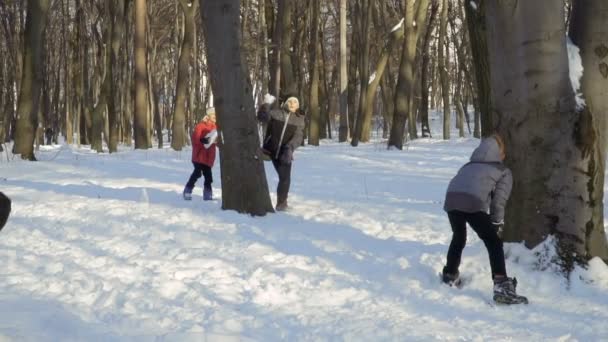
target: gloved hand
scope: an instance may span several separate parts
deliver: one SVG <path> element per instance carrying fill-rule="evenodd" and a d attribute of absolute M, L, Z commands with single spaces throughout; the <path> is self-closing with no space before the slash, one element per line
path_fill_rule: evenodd
<path fill-rule="evenodd" d="M 502 222 L 492 222 L 493 227 L 497 233 L 498 237 L 502 239 L 503 233 L 504 221 L 500 221 Z"/>
<path fill-rule="evenodd" d="M 207 137 L 202 137 L 200 140 L 200 142 L 204 145 L 209 143 L 209 138 Z"/>
<path fill-rule="evenodd" d="M 282 145 L 280 150 L 279 157 L 279 161 L 284 164 L 291 164 L 291 163 L 293 159 L 293 152 L 292 148 L 288 145 Z"/>
<path fill-rule="evenodd" d="M 270 116 L 269 114 L 270 110 L 270 106 L 268 104 L 264 104 L 262 105 L 261 105 L 258 111 L 257 116 L 258 121 L 262 122 L 266 122 L 269 121 Z"/>

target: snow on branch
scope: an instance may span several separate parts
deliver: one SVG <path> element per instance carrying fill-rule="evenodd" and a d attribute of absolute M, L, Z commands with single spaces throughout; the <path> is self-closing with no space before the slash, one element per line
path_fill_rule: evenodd
<path fill-rule="evenodd" d="M 391 29 L 391 32 L 394 32 L 400 29 L 402 26 L 404 22 L 404 18 L 402 18 L 400 22 Z"/>

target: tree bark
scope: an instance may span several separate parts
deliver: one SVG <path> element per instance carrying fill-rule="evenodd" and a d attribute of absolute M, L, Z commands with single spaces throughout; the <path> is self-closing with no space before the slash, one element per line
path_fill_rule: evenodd
<path fill-rule="evenodd" d="M 319 0 L 312 0 L 313 12 L 310 54 L 311 54 L 311 76 L 309 102 L 310 114 L 308 144 L 315 146 L 319 146 L 319 140 L 320 130 L 323 126 L 321 124 L 319 94 L 319 77 L 320 79 L 319 70 L 320 58 L 319 25 L 320 7 Z"/>
<path fill-rule="evenodd" d="M 221 131 L 222 144 L 220 149 L 222 189 L 222 209 L 262 216 L 269 212 L 273 212 L 259 144 L 253 99 L 251 95 L 251 87 L 247 79 L 248 73 L 242 59 L 239 32 L 240 1 L 236 0 L 219 0 L 209 1 L 201 0 L 201 10 L 211 82 L 214 92 L 214 103 L 217 113 L 218 124 Z"/>
<path fill-rule="evenodd" d="M 481 119 L 481 136 L 486 137 L 492 134 L 495 130 L 495 125 L 491 110 L 492 106 L 491 101 L 490 76 L 490 71 L 488 57 L 488 47 L 486 35 L 486 23 L 485 14 L 486 0 L 472 0 L 464 2 L 465 11 L 471 51 L 474 60 L 473 69 L 475 76 L 477 95 L 477 107 L 480 113 Z"/>
<path fill-rule="evenodd" d="M 176 85 L 176 96 L 175 109 L 173 118 L 171 147 L 177 151 L 181 151 L 182 147 L 186 145 L 186 131 L 185 127 L 186 119 L 186 109 L 188 97 L 188 93 L 189 85 L 188 86 L 190 64 L 192 57 L 192 49 L 194 42 L 194 21 L 195 7 L 194 3 L 187 0 L 179 0 L 184 16 L 184 34 L 178 64 L 178 73 Z"/>
<path fill-rule="evenodd" d="M 584 72 L 581 81 L 581 91 L 587 104 L 582 112 L 580 121 L 589 120 L 592 131 L 583 136 L 592 149 L 587 155 L 589 159 L 587 173 L 588 202 L 592 215 L 585 225 L 585 248 L 589 257 L 599 256 L 608 263 L 608 246 L 604 226 L 604 181 L 606 157 L 606 140 L 608 108 L 608 2 L 601 0 L 575 0 L 571 14 L 570 29 L 569 34 L 574 44 L 579 47 Z"/>
<path fill-rule="evenodd" d="M 419 32 L 423 32 L 427 14 L 429 0 L 422 0 L 415 2 L 407 2 L 405 6 L 405 14 L 404 18 L 405 32 L 405 38 L 403 42 L 402 52 L 398 79 L 394 97 L 394 111 L 392 125 L 388 143 L 388 147 L 394 147 L 402 150 L 405 136 L 405 124 L 408 120 L 408 132 L 411 139 L 417 138 L 417 132 L 415 116 L 411 108 L 411 102 L 413 97 L 415 85 L 414 78 L 414 69 L 416 58 L 416 50 L 419 34 Z"/>
<path fill-rule="evenodd" d="M 134 135 L 135 149 L 148 149 L 147 129 L 148 115 L 147 72 L 146 53 L 147 49 L 146 36 L 147 8 L 146 0 L 135 0 L 135 7 L 134 11 L 135 23 L 135 35 L 134 43 L 135 47 L 134 56 L 135 80 L 135 108 L 133 130 Z"/>
<path fill-rule="evenodd" d="M 576 263 L 583 263 L 591 256 L 607 256 L 605 244 L 600 250 L 588 248 L 593 244 L 588 239 L 604 228 L 594 226 L 594 204 L 593 186 L 602 175 L 595 175 L 597 154 L 593 118 L 589 109 L 577 108 L 575 97 L 569 77 L 569 66 L 564 25 L 564 3 L 551 0 L 523 1 L 494 1 L 487 2 L 486 15 L 488 26 L 488 40 L 493 110 L 496 114 L 498 129 L 505 139 L 507 157 L 506 162 L 513 172 L 513 191 L 506 210 L 504 241 L 525 241 L 527 247 L 534 247 L 552 235 L 556 238 L 556 247 L 559 258 L 555 261 L 568 277 Z"/>
<path fill-rule="evenodd" d="M 438 0 L 433 0 L 425 33 L 422 53 L 421 80 L 421 93 L 420 114 L 422 137 L 430 137 L 431 135 L 428 111 L 429 107 L 429 89 L 430 85 L 429 78 L 430 71 L 429 68 L 431 51 L 430 50 L 431 35 L 434 29 L 433 25 L 439 8 L 439 4 Z"/>
<path fill-rule="evenodd" d="M 349 130 L 348 103 L 348 95 L 347 91 L 348 83 L 347 52 L 347 38 L 346 34 L 347 28 L 347 0 L 340 0 L 340 7 L 339 11 L 340 15 L 340 53 L 339 57 L 340 69 L 340 82 L 339 105 L 340 115 L 339 138 L 339 142 L 344 142 L 348 140 L 350 134 Z"/>
<path fill-rule="evenodd" d="M 22 159 L 34 161 L 36 160 L 34 153 L 34 143 L 37 117 L 39 109 L 41 85 L 43 76 L 41 63 L 42 51 L 43 35 L 46 24 L 47 14 L 50 4 L 50 0 L 30 0 L 27 4 L 27 17 L 24 36 L 25 50 L 23 56 L 23 66 L 19 99 L 18 101 L 16 131 L 14 149 L 14 153 L 20 154 Z"/>
<path fill-rule="evenodd" d="M 360 89 L 359 102 L 356 120 L 355 119 L 354 130 L 351 142 L 351 146 L 358 146 L 358 144 L 361 139 L 364 128 L 366 124 L 365 113 L 364 115 L 367 99 L 367 90 L 369 86 L 369 64 L 371 40 L 371 29 L 370 31 L 373 3 L 371 0 L 360 0 L 360 11 L 358 11 L 361 28 L 359 39 L 359 46 L 360 48 L 357 54 L 358 62 Z"/>
<path fill-rule="evenodd" d="M 450 99 L 449 92 L 449 75 L 447 69 L 449 65 L 450 58 L 449 57 L 449 45 L 447 33 L 448 11 L 448 0 L 443 0 L 440 24 L 438 48 L 438 65 L 441 88 L 442 101 L 443 105 L 443 139 L 450 139 L 451 121 Z"/>

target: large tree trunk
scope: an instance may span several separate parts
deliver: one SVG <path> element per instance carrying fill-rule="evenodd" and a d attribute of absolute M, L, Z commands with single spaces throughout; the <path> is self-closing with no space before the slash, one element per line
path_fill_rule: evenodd
<path fill-rule="evenodd" d="M 179 152 L 186 143 L 186 131 L 185 127 L 186 119 L 186 103 L 188 98 L 189 80 L 189 68 L 192 57 L 191 52 L 194 42 L 194 20 L 195 8 L 194 4 L 187 0 L 179 0 L 184 16 L 184 34 L 178 64 L 178 70 L 175 109 L 173 118 L 171 147 Z"/>
<path fill-rule="evenodd" d="M 40 94 L 43 75 L 41 62 L 43 33 L 45 28 L 48 9 L 50 4 L 50 0 L 29 0 L 27 7 L 27 17 L 25 29 L 25 51 L 23 55 L 23 65 L 19 98 L 18 102 L 16 130 L 14 149 L 14 153 L 20 154 L 22 159 L 35 161 L 34 148 L 34 143 L 37 117 L 40 103 Z"/>
<path fill-rule="evenodd" d="M 217 112 L 218 124 L 221 131 L 222 142 L 221 149 L 222 209 L 236 211 L 253 215 L 264 215 L 269 212 L 273 212 L 261 153 L 258 147 L 259 141 L 253 100 L 247 78 L 248 73 L 242 59 L 239 32 L 240 4 L 238 0 L 219 0 L 209 1 L 201 0 L 201 10 L 211 82 L 214 93 L 214 102 Z"/>
<path fill-rule="evenodd" d="M 135 35 L 134 43 L 135 47 L 134 56 L 135 80 L 135 108 L 133 130 L 134 135 L 135 149 L 148 149 L 147 129 L 148 115 L 147 72 L 146 53 L 147 49 L 146 36 L 147 7 L 146 0 L 135 0 L 135 7 L 134 11 L 135 23 Z"/>
<path fill-rule="evenodd" d="M 605 236 L 601 248 L 591 248 L 590 237 L 599 238 L 604 227 L 594 225 L 595 200 L 593 186 L 602 175 L 595 174 L 598 155 L 593 117 L 589 109 L 578 109 L 569 76 L 569 66 L 564 28 L 564 7 L 562 2 L 551 0 L 530 1 L 488 1 L 486 10 L 493 110 L 497 115 L 498 130 L 505 137 L 507 158 L 506 162 L 513 172 L 513 191 L 506 210 L 505 241 L 524 241 L 528 247 L 534 247 L 551 235 L 556 236 L 558 257 L 557 262 L 567 275 L 575 264 L 594 256 L 607 257 Z"/>
<path fill-rule="evenodd" d="M 589 139 L 588 144 L 592 146 L 588 154 L 587 185 L 589 199 L 588 203 L 592 213 L 591 219 L 585 224 L 585 248 L 589 257 L 598 256 L 608 262 L 608 250 L 604 224 L 604 182 L 606 155 L 606 143 L 608 107 L 608 3 L 604 0 L 574 0 L 570 24 L 570 36 L 574 44 L 579 47 L 584 71 L 581 81 L 581 90 L 586 102 L 586 106 L 580 117 L 590 121 L 594 133 L 582 138 Z"/>

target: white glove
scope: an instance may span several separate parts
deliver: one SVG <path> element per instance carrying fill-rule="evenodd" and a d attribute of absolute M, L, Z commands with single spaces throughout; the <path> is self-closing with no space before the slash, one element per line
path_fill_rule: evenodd
<path fill-rule="evenodd" d="M 205 137 L 206 139 L 207 137 L 208 143 L 204 144 L 204 146 L 207 150 L 212 144 L 214 144 L 217 139 L 218 134 L 216 129 L 215 129 L 206 134 Z"/>

